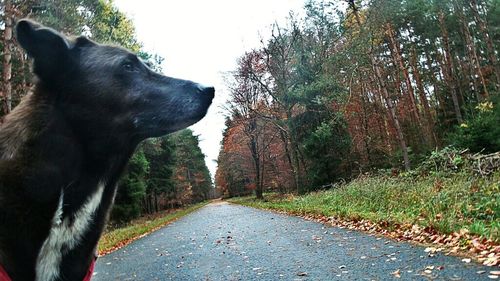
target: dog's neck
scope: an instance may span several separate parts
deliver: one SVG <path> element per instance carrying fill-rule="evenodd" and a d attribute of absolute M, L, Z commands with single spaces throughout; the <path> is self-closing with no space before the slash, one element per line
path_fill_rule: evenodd
<path fill-rule="evenodd" d="M 67 274 L 67 272 L 59 272 L 65 262 L 72 266 L 80 264 L 82 272 L 86 270 L 106 221 L 116 193 L 116 184 L 135 147 L 106 132 L 97 132 L 93 135 L 83 138 L 79 128 L 66 118 L 65 113 L 58 104 L 58 100 L 46 92 L 44 88 L 36 86 L 33 94 L 27 96 L 9 117 L 0 129 L 0 159 L 7 160 L 34 171 L 41 171 L 38 176 L 33 176 L 33 182 L 26 183 L 26 200 L 29 205 L 45 206 L 40 209 L 52 212 L 45 217 L 52 217 L 51 221 L 43 222 L 38 238 L 31 240 L 35 248 L 40 247 L 40 255 L 36 256 L 37 269 L 49 274 L 40 276 L 50 281 L 60 274 Z M 46 255 L 47 252 L 64 254 L 54 256 Z M 62 233 L 73 237 L 58 237 Z M 79 230 L 75 225 L 84 225 Z M 86 242 L 82 243 L 83 234 Z M 7 150 L 5 144 L 10 144 Z"/>

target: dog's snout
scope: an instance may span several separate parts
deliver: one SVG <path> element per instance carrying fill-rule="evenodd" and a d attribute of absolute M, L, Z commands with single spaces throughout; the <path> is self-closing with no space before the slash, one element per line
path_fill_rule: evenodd
<path fill-rule="evenodd" d="M 204 98 L 212 100 L 214 98 L 215 92 L 215 88 L 213 87 L 200 87 L 201 93 L 204 97 Z"/>

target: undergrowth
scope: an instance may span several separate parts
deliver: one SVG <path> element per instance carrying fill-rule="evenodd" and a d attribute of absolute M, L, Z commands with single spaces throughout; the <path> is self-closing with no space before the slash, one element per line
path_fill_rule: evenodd
<path fill-rule="evenodd" d="M 391 177 L 387 176 L 367 176 L 356 179 L 335 189 L 317 192 L 302 196 L 267 194 L 265 202 L 248 197 L 230 199 L 231 202 L 261 208 L 272 209 L 301 214 L 313 214 L 355 220 L 365 219 L 378 223 L 382 223 L 388 227 L 405 224 L 416 224 L 433 229 L 440 233 L 447 234 L 467 228 L 470 233 L 500 242 L 500 172 L 496 172 L 488 177 L 476 177 L 464 172 L 444 175 L 406 176 Z"/>

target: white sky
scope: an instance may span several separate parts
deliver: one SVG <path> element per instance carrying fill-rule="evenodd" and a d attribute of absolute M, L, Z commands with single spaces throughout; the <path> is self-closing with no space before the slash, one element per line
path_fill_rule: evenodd
<path fill-rule="evenodd" d="M 224 111 L 221 107 L 227 99 L 228 91 L 223 78 L 224 73 L 235 69 L 238 58 L 251 49 L 261 47 L 261 38 L 268 39 L 270 32 L 270 27 L 274 22 L 283 23 L 291 10 L 295 13 L 301 13 L 304 0 L 155 0 L 115 0 L 115 5 L 132 19 L 136 28 L 137 37 L 144 45 L 146 51 L 158 54 L 166 59 L 163 64 L 163 72 L 169 76 L 190 80 L 207 85 L 213 85 L 216 90 L 216 97 L 206 117 L 198 123 L 191 127 L 196 134 L 200 135 L 200 145 L 203 152 L 206 156 L 206 162 L 213 178 L 216 168 L 216 160 L 219 152 L 224 126 Z"/>

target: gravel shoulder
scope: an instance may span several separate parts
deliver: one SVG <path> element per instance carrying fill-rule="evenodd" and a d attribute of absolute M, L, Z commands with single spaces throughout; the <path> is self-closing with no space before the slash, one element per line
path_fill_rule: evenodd
<path fill-rule="evenodd" d="M 438 254 L 430 258 L 422 247 L 356 232 L 328 226 L 298 218 L 231 204 L 223 202 L 210 204 L 125 247 L 98 260 L 92 281 L 114 280 L 312 280 L 489 280 L 488 275 L 492 268 L 472 263 L 463 263 L 460 258 Z"/>

